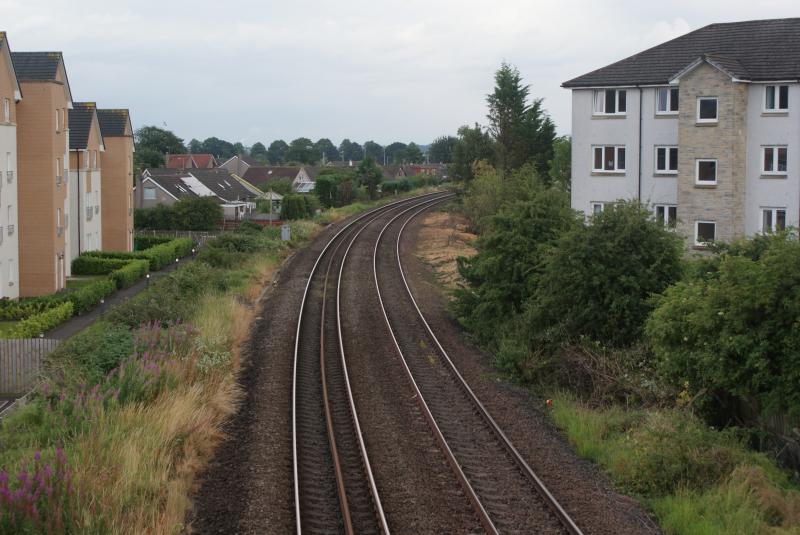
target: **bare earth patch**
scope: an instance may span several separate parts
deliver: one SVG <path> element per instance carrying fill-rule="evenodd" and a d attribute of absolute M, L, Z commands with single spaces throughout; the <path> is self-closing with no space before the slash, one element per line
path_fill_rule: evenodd
<path fill-rule="evenodd" d="M 460 279 L 457 269 L 456 258 L 461 257 L 471 257 L 476 253 L 474 242 L 478 236 L 467 231 L 467 221 L 462 215 L 445 212 L 431 212 L 422 219 L 419 232 L 416 252 L 418 257 L 434 270 L 440 283 L 449 288 L 454 288 Z"/>

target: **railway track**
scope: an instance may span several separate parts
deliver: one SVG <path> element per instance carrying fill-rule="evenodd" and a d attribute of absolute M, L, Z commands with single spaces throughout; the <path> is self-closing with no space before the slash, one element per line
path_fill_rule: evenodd
<path fill-rule="evenodd" d="M 340 291 L 344 259 L 358 236 L 369 224 L 387 213 L 430 203 L 441 198 L 443 194 L 432 194 L 404 200 L 367 212 L 346 225 L 333 236 L 320 253 L 310 273 L 302 298 L 295 337 L 292 396 L 292 442 L 296 533 L 390 533 L 372 472 L 349 381 L 341 327 Z M 340 264 L 333 292 L 330 287 L 336 264 Z"/>
<path fill-rule="evenodd" d="M 522 457 L 468 385 L 435 335 L 416 302 L 406 279 L 400 253 L 400 245 L 404 230 L 410 221 L 437 202 L 418 207 L 409 207 L 398 213 L 387 222 L 376 239 L 373 251 L 373 272 L 381 310 L 387 327 L 417 400 L 430 428 L 487 533 L 565 533 L 583 535 L 580 529 Z M 387 235 L 394 235 L 393 254 L 379 257 L 382 242 Z M 387 311 L 387 302 L 392 305 Z"/>

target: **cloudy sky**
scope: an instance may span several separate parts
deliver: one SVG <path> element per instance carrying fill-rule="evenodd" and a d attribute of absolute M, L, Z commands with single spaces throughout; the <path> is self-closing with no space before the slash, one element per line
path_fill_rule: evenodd
<path fill-rule="evenodd" d="M 764 0 L 757 2 L 674 0 L 665 2 L 574 0 L 449 0 L 229 1 L 0 0 L 0 30 L 7 30 L 13 50 L 63 50 L 74 100 L 93 100 L 103 107 L 130 107 L 135 127 L 151 124 L 168 127 L 185 139 L 215 136 L 247 144 L 299 137 L 364 140 L 428 142 L 440 134 L 454 133 L 461 124 L 485 121 L 485 96 L 492 88 L 493 74 L 503 59 L 517 66 L 535 96 L 542 97 L 561 134 L 570 132 L 569 92 L 559 87 L 561 82 L 712 22 L 800 16 L 797 0 Z"/>

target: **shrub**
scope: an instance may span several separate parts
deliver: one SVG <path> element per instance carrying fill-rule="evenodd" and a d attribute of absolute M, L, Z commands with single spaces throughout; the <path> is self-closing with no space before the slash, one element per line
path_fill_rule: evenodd
<path fill-rule="evenodd" d="M 88 284 L 77 289 L 57 294 L 54 296 L 57 300 L 70 302 L 73 306 L 73 312 L 76 314 L 81 314 L 90 310 L 99 304 L 100 300 L 114 293 L 117 288 L 115 281 L 110 278 L 101 278 L 95 280 Z"/>
<path fill-rule="evenodd" d="M 164 243 L 171 241 L 173 238 L 166 236 L 134 236 L 134 250 L 139 251 Z"/>
<path fill-rule="evenodd" d="M 133 352 L 133 337 L 131 332 L 126 326 L 116 325 L 107 321 L 99 321 L 62 343 L 47 359 L 52 362 L 74 363 L 80 366 L 84 373 L 83 380 L 91 384 L 98 381 L 116 367 Z"/>
<path fill-rule="evenodd" d="M 127 288 L 146 275 L 149 271 L 149 263 L 146 259 L 130 260 L 122 267 L 111 272 L 109 276 L 115 283 L 117 289 L 122 289 Z"/>
<path fill-rule="evenodd" d="M 14 321 L 23 319 L 32 315 L 43 311 L 55 304 L 53 301 L 43 298 L 24 298 L 18 301 L 9 300 L 9 299 L 0 300 L 0 320 L 5 321 Z"/>
<path fill-rule="evenodd" d="M 20 321 L 14 328 L 12 338 L 32 338 L 53 328 L 67 320 L 73 315 L 73 304 L 70 302 L 66 302 L 29 317 Z"/>
<path fill-rule="evenodd" d="M 125 259 L 111 258 L 103 258 L 94 256 L 82 255 L 75 258 L 72 262 L 72 275 L 104 275 L 121 268 L 128 264 L 129 260 Z"/>
<path fill-rule="evenodd" d="M 134 224 L 136 228 L 158 230 L 211 230 L 217 228 L 223 217 L 222 207 L 211 197 L 186 197 L 169 206 L 165 205 L 159 205 L 153 208 L 145 209 L 137 209 L 134 215 Z"/>
<path fill-rule="evenodd" d="M 653 219 L 650 213 L 635 202 L 621 202 L 590 218 L 589 224 L 578 226 L 564 234 L 549 251 L 543 261 L 541 275 L 537 283 L 534 297 L 526 307 L 526 322 L 536 341 L 547 343 L 573 341 L 585 337 L 613 347 L 626 347 L 641 339 L 644 323 L 653 306 L 650 299 L 678 280 L 682 271 L 682 242 L 678 236 Z"/>
<path fill-rule="evenodd" d="M 708 272 L 704 277 L 683 281 L 670 288 L 656 302 L 657 306 L 647 323 L 646 334 L 664 374 L 677 386 L 687 385 L 692 396 L 705 391 L 718 395 L 726 395 L 755 404 L 759 410 L 769 413 L 788 411 L 795 416 L 800 415 L 800 343 L 800 285 L 800 242 L 792 235 L 772 237 L 755 261 L 747 256 L 723 255 L 717 258 L 717 271 Z M 763 239 L 759 238 L 758 248 L 763 247 Z"/>
<path fill-rule="evenodd" d="M 403 179 L 401 180 L 397 180 L 385 181 L 381 183 L 381 192 L 384 194 L 395 194 L 403 192 L 409 192 L 412 188 L 411 182 L 407 179 Z"/>
<path fill-rule="evenodd" d="M 248 220 L 243 221 L 236 227 L 235 232 L 240 233 L 257 233 L 262 231 L 263 227 L 256 222 Z"/>
<path fill-rule="evenodd" d="M 467 285 L 456 291 L 454 306 L 456 316 L 484 344 L 493 342 L 512 316 L 520 312 L 523 304 L 533 295 L 541 273 L 544 251 L 557 240 L 562 233 L 578 225 L 577 219 L 569 206 L 569 199 L 563 192 L 539 189 L 532 193 L 533 200 L 515 203 L 487 221 L 488 228 L 476 243 L 478 253 L 470 259 L 459 259 L 459 270 Z"/>
<path fill-rule="evenodd" d="M 288 220 L 302 219 L 310 215 L 308 209 L 304 196 L 300 194 L 291 194 L 284 197 L 282 201 L 281 219 Z"/>

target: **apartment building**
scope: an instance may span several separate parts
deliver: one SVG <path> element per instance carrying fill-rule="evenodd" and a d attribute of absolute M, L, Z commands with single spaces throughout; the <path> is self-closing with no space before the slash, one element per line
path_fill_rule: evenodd
<path fill-rule="evenodd" d="M 100 250 L 102 245 L 101 220 L 103 216 L 101 210 L 102 200 L 101 195 L 102 183 L 101 159 L 104 152 L 104 142 L 98 118 L 97 107 L 94 102 L 73 102 L 73 107 L 68 112 L 69 140 L 70 151 L 69 156 L 69 177 L 66 183 L 71 220 L 67 232 L 66 254 L 69 262 L 85 251 Z"/>
<path fill-rule="evenodd" d="M 705 247 L 711 242 L 798 226 L 800 219 L 800 18 L 712 24 L 562 84 L 572 92 L 572 207 L 590 215 L 621 199 L 635 199 L 650 206 L 657 220 L 677 228 L 689 249 Z"/>
<path fill-rule="evenodd" d="M 0 118 L 0 298 L 15 298 L 19 296 L 19 274 L 18 229 L 17 160 L 17 103 L 23 98 L 13 64 L 7 38 L 5 32 L 0 32 L 0 100 L 2 107 Z"/>
<path fill-rule="evenodd" d="M 101 234 L 102 238 L 102 249 L 110 251 L 133 251 L 133 220 L 134 198 L 133 156 L 134 150 L 133 130 L 128 109 L 98 109 L 97 113 L 105 150 L 101 154 L 102 177 L 101 202 L 103 209 Z"/>
<path fill-rule="evenodd" d="M 70 265 L 67 255 L 67 229 L 69 225 L 70 212 L 67 187 L 69 148 L 68 110 L 72 107 L 72 97 L 63 58 L 61 52 L 12 52 L 11 57 L 24 98 L 16 105 L 17 127 L 17 170 L 19 229 L 19 296 L 31 296 L 49 294 L 65 287 L 67 277 L 70 273 Z"/>

